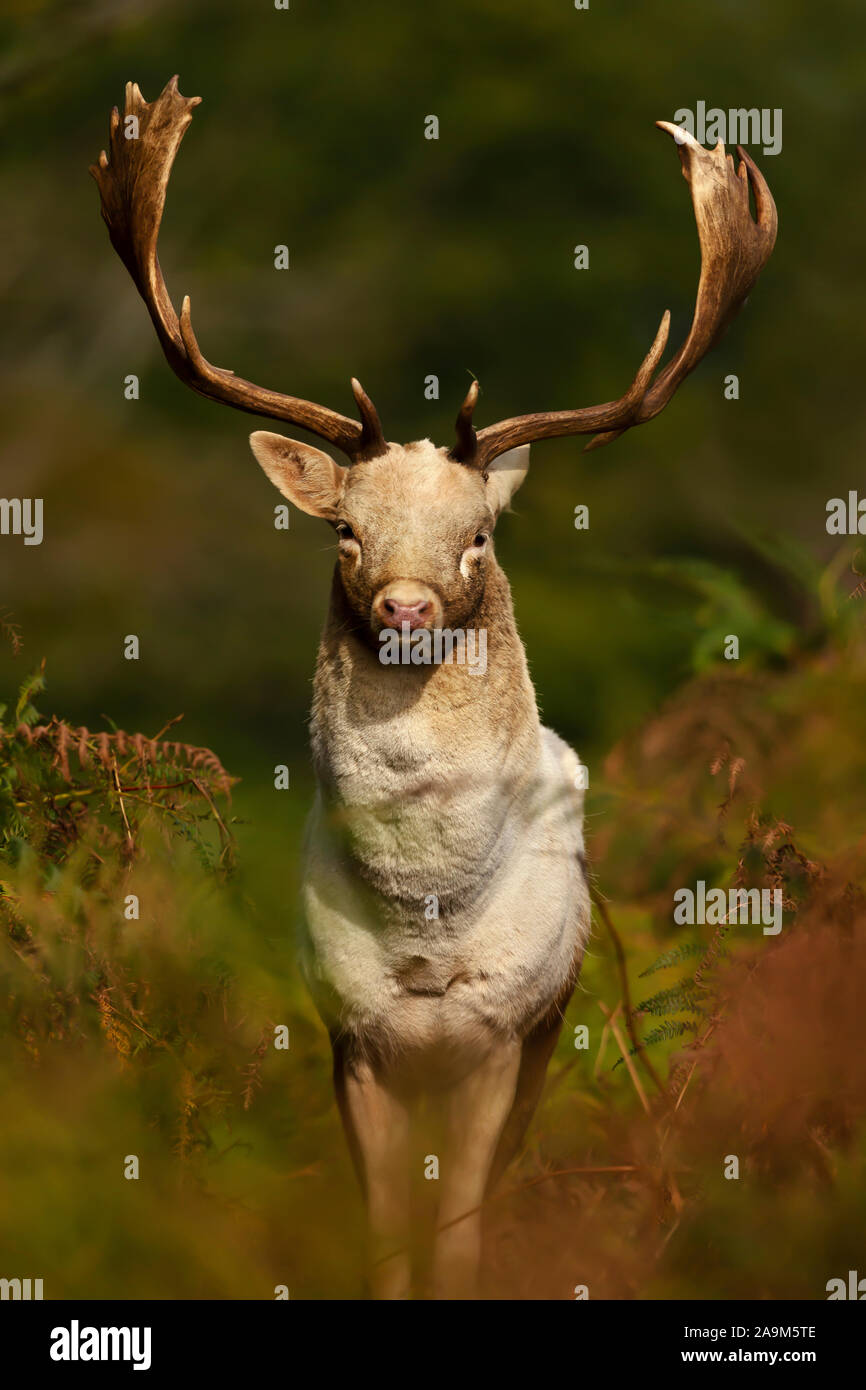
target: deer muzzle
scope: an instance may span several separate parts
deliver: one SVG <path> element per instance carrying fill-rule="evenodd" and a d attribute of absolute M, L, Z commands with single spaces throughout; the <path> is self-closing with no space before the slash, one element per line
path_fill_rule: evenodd
<path fill-rule="evenodd" d="M 377 593 L 372 606 L 372 615 L 375 627 L 401 630 L 406 623 L 411 630 L 441 626 L 442 616 L 442 606 L 438 597 L 432 589 L 418 581 L 400 580 L 389 583 Z"/>

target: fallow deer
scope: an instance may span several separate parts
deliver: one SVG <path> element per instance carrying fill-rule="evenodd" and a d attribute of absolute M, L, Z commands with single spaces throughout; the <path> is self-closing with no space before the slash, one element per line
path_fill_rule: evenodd
<path fill-rule="evenodd" d="M 513 417 L 476 431 L 472 419 L 479 389 L 474 381 L 457 416 L 455 445 L 386 442 L 375 407 L 356 380 L 351 381 L 360 422 L 316 404 L 257 386 L 205 360 L 193 332 L 188 297 L 177 316 L 160 271 L 157 240 L 172 163 L 199 98 L 183 98 L 174 78 L 152 104 L 128 83 L 125 115 L 138 118 L 137 137 L 113 110 L 109 150 L 93 168 L 111 240 L 147 306 L 170 366 L 195 392 L 244 411 L 297 425 L 343 452 L 347 466 L 307 444 L 257 430 L 251 450 L 271 481 L 297 507 L 330 523 L 339 539 L 330 605 L 318 655 L 311 726 L 318 789 L 306 836 L 300 952 L 305 976 L 332 1041 L 336 1098 L 369 1209 L 373 1292 L 380 1297 L 408 1297 L 412 1286 L 408 1248 L 410 1114 L 420 1097 L 437 1097 L 445 1124 L 432 1278 L 434 1296 L 473 1296 L 481 1249 L 480 1205 L 519 1145 L 539 1097 L 590 929 L 578 758 L 556 734 L 541 725 L 506 578 L 494 557 L 493 527 L 526 475 L 531 441 L 590 433 L 592 449 L 655 417 L 731 321 L 772 252 L 777 226 L 776 208 L 764 178 L 742 148 L 738 170 L 720 142 L 711 152 L 668 121 L 656 123 L 675 138 L 697 221 L 702 263 L 693 323 L 680 350 L 657 376 L 669 329 L 668 312 L 627 393 L 607 404 Z M 379 639 L 392 628 L 406 636 L 458 630 L 487 635 L 486 671 L 448 660 L 436 665 L 382 664 Z"/>

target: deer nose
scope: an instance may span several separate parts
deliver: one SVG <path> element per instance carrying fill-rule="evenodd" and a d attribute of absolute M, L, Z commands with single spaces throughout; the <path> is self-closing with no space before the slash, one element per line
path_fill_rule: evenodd
<path fill-rule="evenodd" d="M 399 629 L 408 623 L 410 630 L 423 627 L 431 623 L 435 618 L 440 606 L 434 593 L 424 585 L 400 581 L 389 585 L 376 596 L 373 607 L 376 618 L 386 627 Z"/>
<path fill-rule="evenodd" d="M 383 609 L 394 626 L 399 626 L 406 621 L 412 628 L 421 626 L 429 616 L 432 610 L 432 606 L 428 600 L 418 600 L 411 604 L 402 604 L 391 598 L 386 598 L 383 603 Z"/>

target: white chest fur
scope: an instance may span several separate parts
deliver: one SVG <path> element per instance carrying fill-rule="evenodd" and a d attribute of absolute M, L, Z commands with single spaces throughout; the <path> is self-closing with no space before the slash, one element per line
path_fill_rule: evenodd
<path fill-rule="evenodd" d="M 582 867 L 582 794 L 575 788 L 578 760 L 553 732 L 539 729 L 535 761 L 528 767 L 516 750 L 500 747 L 498 763 L 487 757 L 467 769 L 434 743 L 412 741 L 411 750 L 385 733 L 378 758 L 367 736 L 355 745 L 342 743 L 331 792 L 319 796 L 310 821 L 301 953 L 310 986 L 326 1021 L 368 1040 L 379 1050 L 428 1066 L 432 1055 L 447 1073 L 457 1059 L 468 1067 L 504 1036 L 523 1035 L 556 997 L 587 937 L 589 913 Z"/>

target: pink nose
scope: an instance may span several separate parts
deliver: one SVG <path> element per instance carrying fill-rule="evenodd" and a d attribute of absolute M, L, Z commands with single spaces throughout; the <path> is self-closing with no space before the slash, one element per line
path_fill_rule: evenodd
<path fill-rule="evenodd" d="M 410 604 L 401 603 L 392 598 L 384 598 L 382 605 L 386 618 L 390 626 L 399 629 L 406 622 L 411 629 L 423 626 L 430 616 L 432 611 L 432 605 L 429 600 L 422 599 Z"/>

